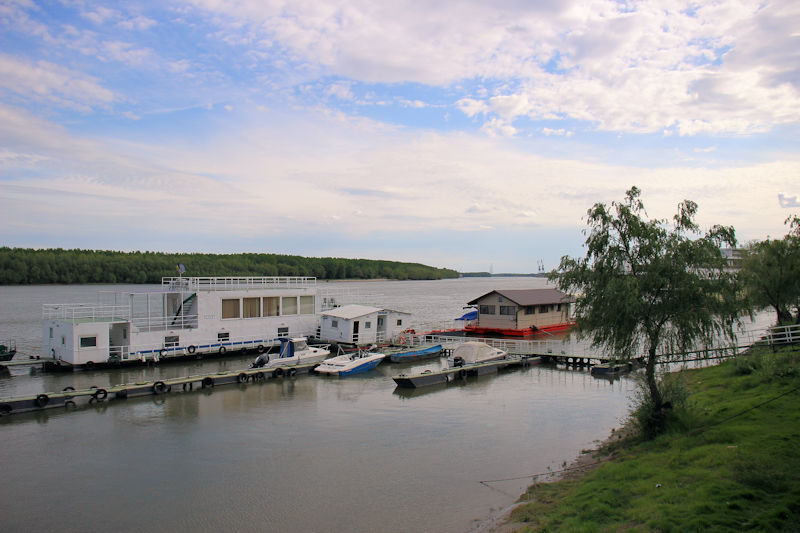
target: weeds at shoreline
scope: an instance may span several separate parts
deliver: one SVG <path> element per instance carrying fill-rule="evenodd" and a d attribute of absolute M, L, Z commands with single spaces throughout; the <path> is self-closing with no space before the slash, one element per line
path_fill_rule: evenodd
<path fill-rule="evenodd" d="M 670 412 L 666 433 L 650 440 L 634 434 L 608 440 L 596 453 L 610 459 L 581 478 L 533 485 L 521 499 L 526 502 L 514 510 L 509 519 L 520 527 L 514 531 L 677 531 L 708 529 L 727 531 L 754 530 L 795 531 L 800 529 L 800 466 L 800 349 L 785 349 L 775 353 L 765 348 L 717 366 L 680 372 L 678 377 L 685 383 L 685 407 Z M 626 428 L 630 434 L 637 427 L 634 420 Z"/>

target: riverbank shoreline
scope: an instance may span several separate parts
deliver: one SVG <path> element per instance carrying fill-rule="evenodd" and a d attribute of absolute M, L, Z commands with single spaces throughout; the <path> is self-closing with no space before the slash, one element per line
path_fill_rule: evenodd
<path fill-rule="evenodd" d="M 686 383 L 688 408 L 672 411 L 665 433 L 648 441 L 625 433 L 631 426 L 630 422 L 614 432 L 594 450 L 577 458 L 556 481 L 533 484 L 503 517 L 494 517 L 478 532 L 519 533 L 535 531 L 716 530 L 734 531 L 745 530 L 795 531 L 800 529 L 800 479 L 794 474 L 800 467 L 800 461 L 794 443 L 800 439 L 800 348 L 795 347 L 753 349 L 750 353 L 713 366 L 679 371 Z"/>

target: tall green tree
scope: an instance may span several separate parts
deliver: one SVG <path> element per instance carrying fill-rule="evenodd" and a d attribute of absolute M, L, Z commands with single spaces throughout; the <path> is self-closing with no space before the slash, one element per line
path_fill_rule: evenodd
<path fill-rule="evenodd" d="M 792 308 L 797 314 L 796 322 L 800 324 L 800 218 L 793 216 L 785 222 L 790 225 L 790 232 L 782 239 L 768 239 L 750 244 L 744 251 L 740 274 L 751 303 L 755 308 L 765 308 L 772 307 L 775 312 L 778 325 L 792 322 Z"/>
<path fill-rule="evenodd" d="M 645 380 L 651 407 L 655 433 L 662 429 L 664 400 L 656 377 L 656 365 L 666 354 L 693 349 L 698 342 L 709 344 L 720 338 L 732 338 L 741 303 L 735 275 L 729 271 L 720 247 L 735 247 L 735 229 L 716 225 L 702 236 L 694 219 L 698 204 L 688 200 L 680 203 L 672 222 L 656 219 L 648 220 L 639 188 L 631 187 L 623 202 L 598 203 L 588 210 L 586 256 L 582 258 L 563 257 L 557 270 L 549 274 L 561 290 L 576 295 L 575 314 L 578 336 L 591 340 L 592 346 L 623 360 L 642 355 L 646 358 Z"/>

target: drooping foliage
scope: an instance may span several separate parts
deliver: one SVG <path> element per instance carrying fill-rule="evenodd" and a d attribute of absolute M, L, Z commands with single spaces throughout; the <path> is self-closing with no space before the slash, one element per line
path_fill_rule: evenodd
<path fill-rule="evenodd" d="M 648 220 L 638 187 L 628 190 L 624 202 L 596 203 L 587 213 L 586 257 L 580 258 L 563 257 L 557 270 L 550 274 L 559 288 L 576 296 L 575 312 L 578 336 L 590 339 L 593 346 L 621 359 L 646 355 L 646 384 L 656 413 L 664 406 L 655 373 L 657 362 L 667 354 L 697 348 L 698 344 L 710 345 L 733 336 L 733 329 L 742 305 L 735 276 L 720 248 L 736 246 L 735 232 L 732 227 L 715 226 L 703 235 L 694 220 L 698 204 L 688 200 L 681 203 L 671 223 L 657 219 Z"/>
<path fill-rule="evenodd" d="M 752 305 L 757 308 L 771 308 L 776 312 L 777 324 L 787 324 L 793 321 L 792 313 L 794 309 L 796 323 L 800 323 L 800 217 L 794 216 L 785 221 L 790 224 L 790 232 L 782 239 L 769 239 L 752 243 L 744 249 L 740 275 Z"/>

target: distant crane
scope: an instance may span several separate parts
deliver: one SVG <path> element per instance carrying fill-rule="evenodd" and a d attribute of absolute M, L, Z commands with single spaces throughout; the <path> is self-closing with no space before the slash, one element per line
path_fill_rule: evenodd
<path fill-rule="evenodd" d="M 542 260 L 540 258 L 537 262 L 538 270 L 539 273 L 544 273 L 545 271 L 544 264 Z"/>

